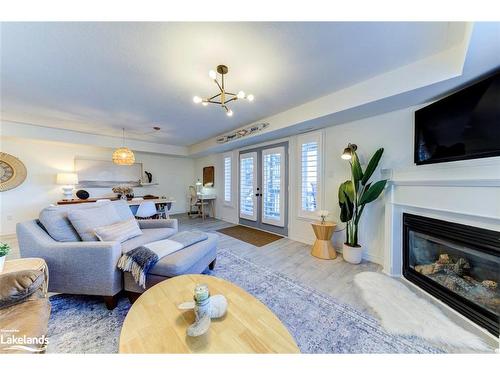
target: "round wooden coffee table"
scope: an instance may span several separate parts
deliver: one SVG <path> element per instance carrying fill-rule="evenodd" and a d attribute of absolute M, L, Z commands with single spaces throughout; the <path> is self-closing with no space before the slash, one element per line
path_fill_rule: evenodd
<path fill-rule="evenodd" d="M 278 318 L 262 303 L 239 287 L 227 281 L 207 275 L 182 275 L 159 283 L 146 291 L 132 306 L 124 322 L 121 332 L 119 346 L 119 353 L 296 353 L 300 352 L 293 338 Z M 189 337 L 186 333 L 186 328 L 194 322 L 194 314 L 192 310 L 182 311 L 177 307 L 181 302 L 192 301 L 194 288 L 197 283 L 206 283 L 212 295 L 222 294 L 228 299 L 228 310 L 223 318 L 213 320 L 207 333 L 198 337 Z"/>

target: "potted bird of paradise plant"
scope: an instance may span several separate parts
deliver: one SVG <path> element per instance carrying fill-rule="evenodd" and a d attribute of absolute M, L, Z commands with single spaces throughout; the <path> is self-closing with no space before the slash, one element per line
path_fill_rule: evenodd
<path fill-rule="evenodd" d="M 387 180 L 381 180 L 374 183 L 369 181 L 377 167 L 385 149 L 381 148 L 377 150 L 370 160 L 365 170 L 363 171 L 356 152 L 357 146 L 353 144 L 349 144 L 342 155 L 342 159 L 349 160 L 351 172 L 351 179 L 344 182 L 339 186 L 338 196 L 340 209 L 340 220 L 346 224 L 346 240 L 343 247 L 343 258 L 348 262 L 355 264 L 361 263 L 363 249 L 358 240 L 359 222 L 366 205 L 377 199 L 385 188 Z"/>

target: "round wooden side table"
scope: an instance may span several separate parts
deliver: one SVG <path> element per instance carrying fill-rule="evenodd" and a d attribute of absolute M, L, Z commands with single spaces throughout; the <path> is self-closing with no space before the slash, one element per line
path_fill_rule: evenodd
<path fill-rule="evenodd" d="M 313 246 L 311 251 L 311 255 L 321 259 L 329 259 L 327 260 L 335 259 L 337 256 L 336 252 L 331 243 L 331 238 L 337 223 L 325 221 L 324 223 L 318 222 L 312 223 L 312 227 L 316 237 L 316 240 Z"/>

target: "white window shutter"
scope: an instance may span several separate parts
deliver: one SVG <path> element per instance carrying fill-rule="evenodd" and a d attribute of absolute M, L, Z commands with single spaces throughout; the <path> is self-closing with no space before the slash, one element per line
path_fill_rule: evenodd
<path fill-rule="evenodd" d="M 227 156 L 225 157 L 224 158 L 224 199 L 225 203 L 230 203 L 232 202 L 232 198 L 231 183 L 232 177 L 231 173 L 232 169 L 232 158 L 231 156 Z"/>
<path fill-rule="evenodd" d="M 303 211 L 312 212 L 316 211 L 318 208 L 317 200 L 318 186 L 318 151 L 319 147 L 317 142 L 302 143 L 301 150 L 301 167 L 302 171 L 301 176 L 302 180 L 301 193 L 301 207 Z"/>
<path fill-rule="evenodd" d="M 315 218 L 318 212 L 321 208 L 321 165 L 322 135 L 318 132 L 301 135 L 298 139 L 299 167 L 298 180 L 299 185 L 298 196 L 299 204 L 298 215 L 307 218 Z"/>

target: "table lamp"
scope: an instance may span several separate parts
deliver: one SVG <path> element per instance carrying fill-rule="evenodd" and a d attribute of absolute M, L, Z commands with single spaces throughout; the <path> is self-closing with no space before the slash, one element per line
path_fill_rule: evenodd
<path fill-rule="evenodd" d="M 70 200 L 72 197 L 72 193 L 74 186 L 74 185 L 78 184 L 78 175 L 75 173 L 58 173 L 57 176 L 57 184 L 59 185 L 63 185 L 62 189 L 64 193 L 64 200 Z"/>
<path fill-rule="evenodd" d="M 196 190 L 198 194 L 201 193 L 202 189 L 202 182 L 200 182 L 199 178 L 195 184 L 196 186 Z"/>

